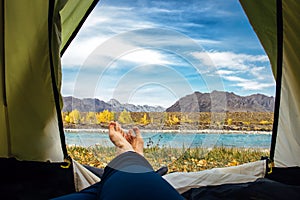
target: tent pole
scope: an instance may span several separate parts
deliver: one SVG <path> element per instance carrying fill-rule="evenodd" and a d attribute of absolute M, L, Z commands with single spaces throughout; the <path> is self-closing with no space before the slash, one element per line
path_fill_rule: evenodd
<path fill-rule="evenodd" d="M 53 59 L 52 46 L 52 40 L 53 22 L 54 12 L 55 0 L 49 0 L 48 20 L 48 33 L 49 49 L 50 65 L 50 69 L 52 82 L 52 86 L 54 97 L 56 110 L 57 114 L 58 124 L 60 134 L 61 146 L 63 152 L 64 158 L 65 159 L 69 157 L 67 152 L 66 145 L 65 137 L 63 127 L 63 123 L 62 118 L 60 105 L 59 92 L 57 86 L 55 74 Z"/>
<path fill-rule="evenodd" d="M 5 48 L 5 0 L 2 0 L 1 3 L 1 9 L 2 17 L 1 15 L 2 23 L 2 33 L 1 37 L 2 43 L 1 49 L 2 55 L 1 63 L 2 69 L 2 78 L 1 76 L 2 82 L 2 94 L 5 119 L 6 132 L 7 142 L 7 152 L 8 158 L 12 156 L 11 145 L 10 122 L 9 124 L 8 110 L 7 98 L 6 83 L 6 67 Z"/>
<path fill-rule="evenodd" d="M 277 20 L 276 18 L 277 26 L 277 59 L 276 80 L 276 91 L 275 102 L 274 119 L 272 135 L 270 152 L 270 156 L 271 162 L 274 162 L 274 158 L 276 142 L 278 129 L 279 115 L 280 106 L 281 92 L 282 78 L 283 58 L 283 21 L 282 4 L 282 0 L 277 0 L 276 3 L 276 12 Z"/>

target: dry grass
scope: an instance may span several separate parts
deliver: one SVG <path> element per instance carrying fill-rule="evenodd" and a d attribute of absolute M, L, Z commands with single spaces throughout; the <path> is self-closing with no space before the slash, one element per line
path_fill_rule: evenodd
<path fill-rule="evenodd" d="M 268 156 L 268 151 L 259 149 L 247 149 L 233 148 L 217 147 L 212 149 L 196 148 L 175 148 L 165 147 L 163 148 L 154 147 L 145 149 L 144 153 L 146 158 L 151 164 L 155 170 L 163 166 L 168 166 L 170 172 L 181 171 L 188 172 L 204 170 L 219 167 L 234 166 L 245 163 L 259 160 L 263 156 Z M 111 147 L 107 147 L 97 146 L 86 148 L 83 147 L 69 146 L 68 151 L 71 157 L 75 160 L 83 164 L 87 164 L 95 167 L 104 168 L 115 156 L 115 148 Z"/>

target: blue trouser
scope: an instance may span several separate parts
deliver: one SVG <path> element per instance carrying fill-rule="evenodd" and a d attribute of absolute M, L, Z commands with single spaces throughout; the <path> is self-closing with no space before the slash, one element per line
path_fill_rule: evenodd
<path fill-rule="evenodd" d="M 112 200 L 127 199 L 141 199 L 145 200 L 170 199 L 175 200 L 183 198 L 173 187 L 158 174 L 154 172 L 151 166 L 145 158 L 134 152 L 126 152 L 113 159 L 104 170 L 104 173 L 101 182 L 95 184 L 79 192 L 56 198 L 56 200 L 75 199 L 85 200 L 86 199 L 102 199 Z"/>

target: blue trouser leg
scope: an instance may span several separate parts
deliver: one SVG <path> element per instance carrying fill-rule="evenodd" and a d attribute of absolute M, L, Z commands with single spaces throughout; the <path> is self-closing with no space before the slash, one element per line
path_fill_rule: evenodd
<path fill-rule="evenodd" d="M 109 163 L 104 172 L 101 182 L 98 183 L 80 192 L 64 196 L 56 199 L 62 200 L 67 199 L 103 199 L 107 200 L 130 199 L 157 200 L 162 199 L 168 199 L 172 200 L 183 199 L 183 197 L 166 181 L 159 175 L 154 172 L 151 166 L 145 158 L 134 152 L 127 152 L 118 156 Z"/>

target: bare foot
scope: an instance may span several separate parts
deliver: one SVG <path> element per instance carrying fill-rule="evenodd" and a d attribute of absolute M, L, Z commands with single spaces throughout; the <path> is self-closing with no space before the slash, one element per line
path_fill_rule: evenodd
<path fill-rule="evenodd" d="M 117 148 L 119 154 L 129 151 L 134 151 L 134 149 L 132 145 L 126 140 L 125 135 L 125 134 L 121 128 L 120 124 L 119 124 L 116 122 L 110 122 L 109 127 L 109 135 L 110 139 L 112 142 Z"/>
<path fill-rule="evenodd" d="M 132 146 L 135 151 L 141 155 L 143 155 L 144 142 L 139 129 L 136 127 L 134 127 L 133 130 L 129 130 L 128 134 L 125 136 L 127 140 Z M 135 135 L 133 133 L 134 131 Z"/>

